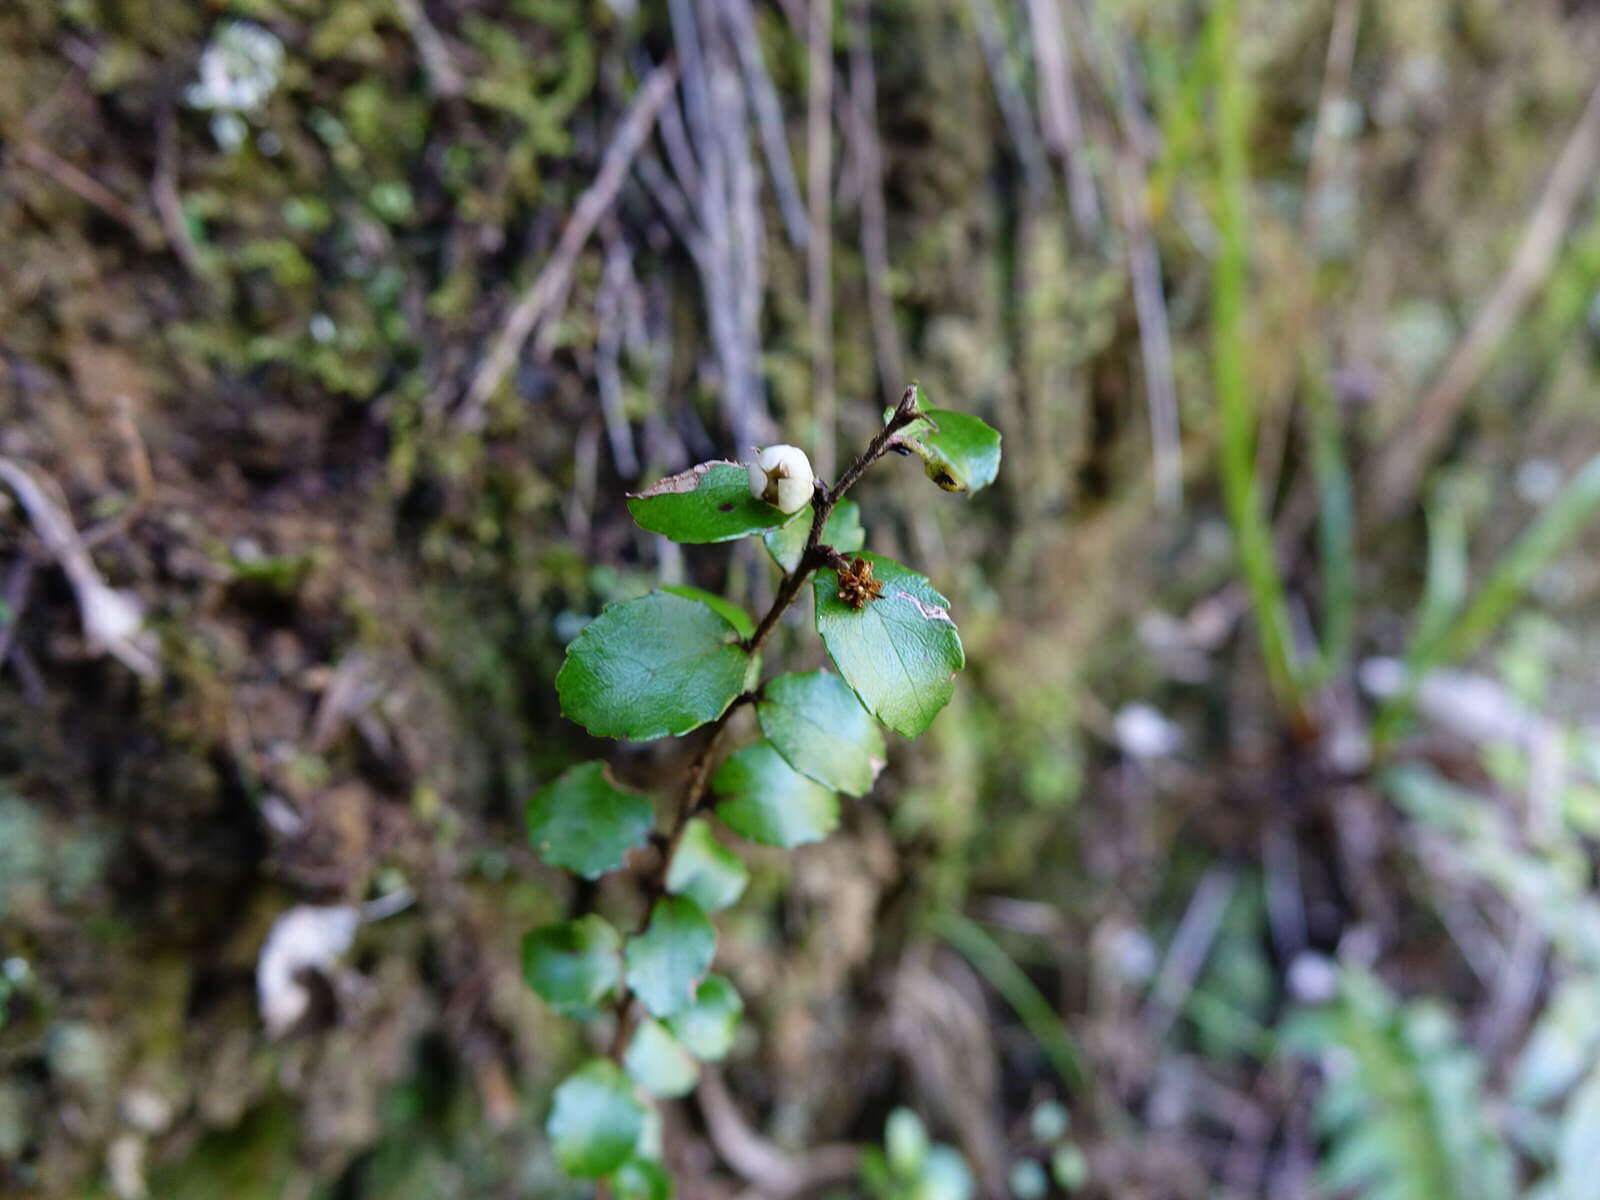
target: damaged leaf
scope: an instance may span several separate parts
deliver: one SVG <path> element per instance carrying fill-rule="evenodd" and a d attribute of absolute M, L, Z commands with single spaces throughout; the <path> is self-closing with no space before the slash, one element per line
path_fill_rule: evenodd
<path fill-rule="evenodd" d="M 882 586 L 882 596 L 856 611 L 839 595 L 839 576 L 831 569 L 819 570 L 814 579 L 816 628 L 839 671 L 866 709 L 885 725 L 907 737 L 916 737 L 927 728 L 954 693 L 954 674 L 964 665 L 964 651 L 945 599 L 925 577 L 892 560 L 871 554 L 863 556 L 874 566 L 874 577 Z"/>
<path fill-rule="evenodd" d="M 784 524 L 790 515 L 751 495 L 746 466 L 718 459 L 661 480 L 638 493 L 629 494 L 628 507 L 638 526 L 681 543 L 713 543 L 736 539 Z"/>
<path fill-rule="evenodd" d="M 894 444 L 920 456 L 929 478 L 946 491 L 963 493 L 977 491 L 993 482 L 997 475 L 1001 457 L 1001 434 L 979 418 L 952 410 L 930 408 L 923 410 L 923 415 L 895 436 Z"/>

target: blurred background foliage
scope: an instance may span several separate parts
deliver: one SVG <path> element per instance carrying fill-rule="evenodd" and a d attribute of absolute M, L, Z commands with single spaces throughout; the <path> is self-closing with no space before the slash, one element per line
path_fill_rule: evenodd
<path fill-rule="evenodd" d="M 955 603 L 970 658 L 951 707 L 826 843 L 789 856 L 750 850 L 752 888 L 722 920 L 720 967 L 746 996 L 750 1021 L 726 1069 L 660 1118 L 682 1195 L 942 1195 L 967 1173 L 981 1195 L 1591 1198 L 1600 1136 L 1600 711 L 1596 710 L 1598 453 L 1600 14 L 1558 0 L 212 0 L 11 0 L 0 14 L 0 888 L 0 1191 L 22 1195 L 390 1197 L 567 1195 L 539 1130 L 551 1086 L 582 1048 L 523 985 L 516 950 L 523 930 L 590 901 L 627 911 L 631 892 L 579 897 L 524 846 L 522 803 L 567 763 L 605 751 L 559 719 L 551 681 L 565 643 L 600 606 L 666 577 L 761 603 L 774 584 L 761 553 L 680 550 L 630 523 L 625 489 L 782 433 L 830 472 L 907 380 L 1004 430 L 1001 481 L 970 504 L 932 503 L 914 467 L 880 472 L 861 492 L 870 548 L 914 560 Z M 267 933 L 297 904 L 362 913 L 353 944 L 311 953 L 294 979 L 294 1028 L 269 1038 L 257 994 Z M 618 776 L 645 785 L 683 769 L 661 746 L 618 751 Z"/>

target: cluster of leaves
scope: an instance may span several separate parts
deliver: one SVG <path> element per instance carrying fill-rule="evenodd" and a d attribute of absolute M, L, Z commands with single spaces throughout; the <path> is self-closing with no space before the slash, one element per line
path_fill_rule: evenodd
<path fill-rule="evenodd" d="M 657 1196 L 670 1192 L 646 1100 L 681 1096 L 695 1086 L 699 1064 L 727 1055 L 743 1005 L 731 982 L 710 972 L 717 940 L 709 915 L 734 903 L 746 888 L 747 869 L 718 836 L 713 821 L 754 842 L 788 849 L 825 838 L 840 822 L 840 794 L 859 798 L 871 789 L 887 757 L 883 726 L 910 738 L 924 732 L 950 698 L 965 655 L 946 600 L 924 576 L 886 557 L 865 552 L 859 508 L 842 496 L 871 464 L 891 450 L 921 457 L 930 478 L 946 490 L 970 492 L 992 482 L 999 466 L 1000 435 L 976 418 L 924 407 L 913 385 L 865 451 L 830 490 L 817 483 L 811 506 L 791 516 L 751 494 L 744 466 L 722 461 L 703 464 L 630 497 L 629 508 L 639 526 L 682 543 L 715 543 L 759 535 L 782 575 L 773 605 L 759 623 L 732 601 L 696 588 L 671 586 L 605 608 L 571 643 L 556 682 L 564 714 L 595 735 L 641 742 L 711 728 L 693 763 L 686 792 L 661 828 L 651 799 L 616 782 L 600 761 L 575 766 L 535 795 L 528 809 L 529 837 L 544 860 L 591 880 L 624 867 L 631 853 L 653 845 L 658 856 L 644 887 L 649 900 L 641 929 L 627 937 L 597 913 L 533 930 L 524 941 L 524 965 L 529 985 L 557 1010 L 582 1018 L 610 1011 L 617 1022 L 610 1055 L 588 1061 L 558 1087 L 547 1128 L 561 1168 L 576 1178 L 605 1178 L 620 1196 Z M 810 579 L 815 603 L 815 628 L 835 668 L 762 677 L 762 650 L 777 621 Z M 724 726 L 740 706 L 751 705 L 762 737 L 713 763 Z M 870 583 L 856 594 L 841 586 L 841 574 Z"/>
<path fill-rule="evenodd" d="M 1398 1001 L 1368 972 L 1347 966 L 1332 1003 L 1291 1018 L 1283 1033 L 1288 1045 L 1316 1054 L 1327 1078 L 1317 1110 L 1330 1146 L 1323 1179 L 1331 1191 L 1360 1188 L 1364 1196 L 1421 1197 L 1445 1194 L 1490 1199 L 1574 1200 L 1593 1195 L 1600 1133 L 1600 908 L 1589 881 L 1600 778 L 1600 741 L 1588 730 L 1567 728 L 1544 716 L 1550 652 L 1538 622 L 1519 623 L 1501 659 L 1500 680 L 1457 676 L 1448 686 L 1471 687 L 1477 712 L 1499 710 L 1502 728 L 1513 729 L 1512 714 L 1526 723 L 1522 734 L 1483 746 L 1481 781 L 1469 787 L 1420 762 L 1396 765 L 1382 775 L 1383 788 L 1409 823 L 1407 835 L 1443 916 L 1466 895 L 1476 908 L 1512 923 L 1541 946 L 1537 968 L 1507 963 L 1504 971 L 1532 970 L 1548 980 L 1549 991 L 1521 1044 L 1503 1069 L 1490 1070 L 1490 1061 L 1457 1033 L 1459 1023 L 1441 999 Z M 1567 760 L 1564 782 L 1552 787 L 1536 821 L 1526 821 L 1510 798 L 1535 788 L 1534 748 L 1558 746 Z"/>
<path fill-rule="evenodd" d="M 864 1151 L 861 1167 L 862 1181 L 877 1200 L 969 1200 L 975 1190 L 973 1179 L 965 1161 L 953 1147 L 931 1141 L 921 1120 L 910 1109 L 898 1108 L 891 1112 L 886 1123 L 884 1148 L 870 1147 Z"/>
<path fill-rule="evenodd" d="M 1461 1039 L 1455 1023 L 1441 1005 L 1428 999 L 1399 1004 L 1376 979 L 1356 967 L 1343 970 L 1337 1002 L 1299 1016 L 1283 1030 L 1288 1045 L 1326 1058 L 1326 1082 L 1318 1102 L 1318 1121 L 1332 1148 L 1321 1167 L 1321 1183 L 1331 1195 L 1354 1192 L 1380 1200 L 1426 1200 L 1447 1195 L 1470 1200 L 1498 1200 L 1514 1195 L 1512 1156 L 1486 1120 L 1483 1091 L 1483 1062 Z"/>
<path fill-rule="evenodd" d="M 1068 1110 L 1059 1101 L 1047 1100 L 1037 1105 L 1029 1115 L 1029 1133 L 1038 1147 L 1048 1152 L 1048 1169 L 1040 1159 L 1032 1156 L 1016 1158 L 1008 1173 L 1008 1185 L 1015 1200 L 1035 1200 L 1048 1194 L 1052 1183 L 1067 1194 L 1075 1193 L 1087 1185 L 1089 1170 L 1088 1160 L 1079 1146 L 1069 1137 L 1070 1117 Z"/>

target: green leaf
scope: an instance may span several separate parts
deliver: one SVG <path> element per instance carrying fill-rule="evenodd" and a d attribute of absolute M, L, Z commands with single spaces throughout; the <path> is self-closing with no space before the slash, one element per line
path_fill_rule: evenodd
<path fill-rule="evenodd" d="M 898 1106 L 888 1116 L 885 1132 L 885 1147 L 891 1171 L 903 1178 L 915 1178 L 921 1174 L 931 1143 L 923 1123 L 913 1110 Z"/>
<path fill-rule="evenodd" d="M 668 872 L 666 888 L 669 893 L 687 895 L 708 913 L 728 907 L 737 901 L 748 881 L 748 872 L 738 855 L 718 842 L 707 819 L 695 818 L 687 825 Z"/>
<path fill-rule="evenodd" d="M 857 797 L 868 792 L 885 763 L 886 748 L 882 732 L 849 688 L 838 676 L 824 670 L 780 676 L 766 683 L 757 711 L 762 731 L 792 767 L 823 786 Z"/>
<path fill-rule="evenodd" d="M 737 463 L 720 460 L 704 463 L 651 485 L 642 492 L 629 495 L 628 506 L 636 522 L 643 528 L 682 543 L 713 543 L 735 539 L 783 524 L 790 515 L 750 494 L 747 467 Z"/>
<path fill-rule="evenodd" d="M 668 1017 L 692 1004 L 697 985 L 710 966 L 715 950 L 715 931 L 699 906 L 687 896 L 668 896 L 656 902 L 646 931 L 629 942 L 625 950 L 627 984 L 651 1015 L 660 1018 Z"/>
<path fill-rule="evenodd" d="M 711 974 L 701 982 L 691 1006 L 668 1020 L 668 1025 L 682 1045 L 700 1061 L 721 1061 L 732 1047 L 739 1019 L 743 1011 L 743 1001 L 731 982 L 719 975 Z"/>
<path fill-rule="evenodd" d="M 683 734 L 721 715 L 745 687 L 751 660 L 737 641 L 737 630 L 727 619 L 700 601 L 657 591 L 635 600 L 609 605 L 572 641 L 556 680 L 563 713 L 595 735 L 641 741 Z"/>
<path fill-rule="evenodd" d="M 975 492 L 993 482 L 997 475 L 1001 457 L 1001 434 L 979 418 L 951 410 L 929 408 L 922 410 L 924 419 L 918 419 L 894 436 L 891 444 L 903 447 L 922 458 L 926 475 L 943 489 L 952 492 Z"/>
<path fill-rule="evenodd" d="M 626 1163 L 611 1176 L 616 1200 L 671 1200 L 674 1193 L 671 1178 L 659 1163 L 640 1158 L 636 1158 Z"/>
<path fill-rule="evenodd" d="M 523 943 L 524 976 L 534 991 L 561 1012 L 571 1013 L 593 1009 L 612 991 L 621 978 L 620 936 L 602 917 L 592 914 L 568 922 L 549 925 L 528 932 Z"/>
<path fill-rule="evenodd" d="M 645 1123 L 644 1106 L 635 1098 L 632 1086 L 615 1063 L 602 1059 L 592 1059 L 572 1074 L 555 1091 L 552 1110 L 545 1127 L 561 1169 L 573 1178 L 597 1178 L 616 1169 L 632 1157 Z"/>
<path fill-rule="evenodd" d="M 767 740 L 745 747 L 727 759 L 713 776 L 712 791 L 722 799 L 715 812 L 734 831 L 755 841 L 787 849 L 824 838 L 837 826 L 839 815 L 838 796 L 795 771 Z"/>
<path fill-rule="evenodd" d="M 802 510 L 782 526 L 763 534 L 763 543 L 774 561 L 786 572 L 792 572 L 798 565 L 812 526 L 812 515 L 810 508 Z M 841 499 L 833 509 L 824 528 L 822 541 L 842 553 L 855 553 L 864 543 L 865 534 L 861 524 L 859 505 L 848 499 Z"/>
<path fill-rule="evenodd" d="M 753 619 L 744 609 L 726 598 L 709 591 L 688 585 L 663 585 L 660 590 L 705 604 L 727 620 L 743 638 L 747 639 L 753 636 L 756 627 Z"/>
<path fill-rule="evenodd" d="M 661 1098 L 675 1098 L 686 1094 L 694 1088 L 698 1075 L 698 1069 L 688 1050 L 660 1022 L 643 1017 L 636 1028 L 624 1057 L 624 1067 L 630 1077 L 648 1092 Z"/>
<path fill-rule="evenodd" d="M 816 628 L 837 668 L 868 710 L 888 727 L 910 738 L 923 732 L 954 693 L 954 674 L 965 664 L 960 637 L 947 610 L 948 603 L 923 576 L 883 556 L 866 554 L 883 595 L 856 611 L 838 597 L 839 579 L 834 569 L 820 569 L 814 577 Z"/>
<path fill-rule="evenodd" d="M 623 865 L 627 851 L 647 844 L 654 822 L 653 810 L 647 797 L 613 783 L 603 762 L 589 762 L 573 767 L 534 796 L 527 809 L 528 834 L 537 853 L 549 864 L 567 868 L 591 880 Z"/>

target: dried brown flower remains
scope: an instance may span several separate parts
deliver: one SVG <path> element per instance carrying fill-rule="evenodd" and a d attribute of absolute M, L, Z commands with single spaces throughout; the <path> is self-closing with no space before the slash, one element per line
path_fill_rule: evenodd
<path fill-rule="evenodd" d="M 871 601 L 882 597 L 882 584 L 874 579 L 871 562 L 859 556 L 838 568 L 838 598 L 853 610 L 860 611 Z"/>

